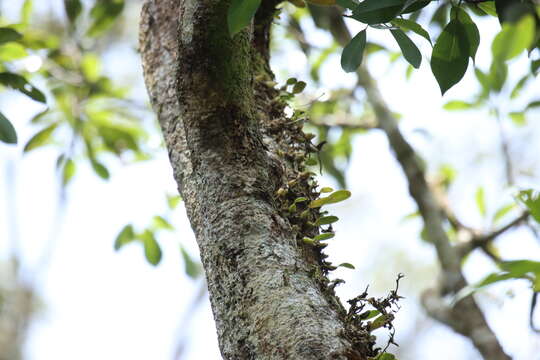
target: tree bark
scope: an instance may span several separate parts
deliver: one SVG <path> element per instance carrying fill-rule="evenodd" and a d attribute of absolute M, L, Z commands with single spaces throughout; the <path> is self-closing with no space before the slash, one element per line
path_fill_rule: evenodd
<path fill-rule="evenodd" d="M 319 249 L 301 242 L 302 236 L 313 236 L 319 230 L 308 223 L 318 215 L 318 210 L 308 209 L 303 218 L 283 210 L 297 197 L 317 198 L 316 184 L 303 167 L 303 160 L 314 148 L 309 139 L 301 130 L 301 125 L 284 116 L 284 105 L 269 82 L 274 79 L 268 65 L 269 31 L 277 0 L 264 0 L 251 26 L 231 39 L 227 31 L 226 17 L 229 0 L 147 0 L 142 9 L 140 43 L 145 79 L 151 101 L 159 119 L 177 183 L 199 246 L 204 267 L 222 355 L 226 359 L 364 359 L 375 354 L 373 336 L 352 324 L 326 276 L 329 264 Z"/>

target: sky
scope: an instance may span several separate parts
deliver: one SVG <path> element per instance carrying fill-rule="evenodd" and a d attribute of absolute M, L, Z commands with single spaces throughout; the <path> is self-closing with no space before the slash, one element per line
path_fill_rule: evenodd
<path fill-rule="evenodd" d="M 110 162 L 112 178 L 107 183 L 96 177 L 89 167 L 82 166 L 68 190 L 65 212 L 58 216 L 58 181 L 53 168 L 57 153 L 53 147 L 22 155 L 22 145 L 37 130 L 26 123 L 42 107 L 14 93 L 3 92 L 0 96 L 0 108 L 14 121 L 21 140 L 17 147 L 0 144 L 0 200 L 0 240 L 0 264 L 15 235 L 24 259 L 23 268 L 28 280 L 36 280 L 42 304 L 26 345 L 27 360 L 97 359 L 172 359 L 178 340 L 186 336 L 188 340 L 182 359 L 220 359 L 210 305 L 206 299 L 194 309 L 189 307 L 202 285 L 201 280 L 191 280 L 185 275 L 178 247 L 179 241 L 196 257 L 198 249 L 182 205 L 171 215 L 176 232 L 161 234 L 158 239 L 164 250 L 163 262 L 155 268 L 147 263 L 139 246 L 127 246 L 117 253 L 113 248 L 114 237 L 125 224 L 146 225 L 152 216 L 166 212 L 165 194 L 175 193 L 176 189 L 166 151 L 160 150 L 153 160 L 124 166 Z M 396 322 L 398 343 L 407 349 L 399 360 L 430 359 L 443 353 L 445 359 L 479 359 L 470 344 L 444 327 L 427 319 L 416 301 L 421 291 L 435 283 L 437 270 L 433 247 L 417 239 L 422 226 L 418 219 L 404 221 L 403 217 L 417 209 L 407 193 L 407 184 L 382 132 L 375 130 L 355 138 L 353 155 L 346 175 L 353 198 L 343 203 L 333 205 L 328 209 L 341 219 L 335 227 L 338 236 L 327 249 L 333 263 L 351 262 L 357 270 L 340 269 L 334 274 L 348 282 L 337 290 L 342 300 L 354 297 L 369 284 L 374 294 L 381 296 L 393 288 L 397 272 L 406 273 L 401 290 L 405 297 Z M 400 125 L 407 138 L 434 167 L 449 162 L 467 176 L 459 176 L 449 197 L 457 204 L 456 212 L 470 224 L 481 228 L 487 226 L 474 205 L 474 193 L 480 184 L 486 188 L 488 211 L 492 211 L 512 197 L 511 191 L 502 193 L 497 183 L 501 177 L 498 133 L 492 119 L 480 111 L 451 113 L 441 110 L 442 105 L 451 99 L 464 99 L 477 88 L 471 66 L 463 81 L 442 98 L 428 65 L 429 43 L 418 40 L 424 57 L 422 67 L 407 82 L 404 63 L 389 64 L 384 56 L 372 56 L 369 66 L 391 108 L 403 115 Z M 501 284 L 477 296 L 502 344 L 517 359 L 539 359 L 540 339 L 529 331 L 527 315 L 530 297 L 526 283 Z M 139 60 L 133 51 L 126 57 L 127 47 L 105 55 L 105 69 L 119 78 L 133 77 L 136 96 L 145 99 Z M 305 79 L 307 61 L 300 51 L 286 42 L 273 63 L 280 83 L 292 76 Z M 341 71 L 337 54 L 322 67 L 322 89 L 308 84 L 308 100 L 312 100 L 339 86 L 353 86 L 355 78 Z M 538 245 L 524 229 L 501 238 L 499 249 L 509 257 L 540 260 Z M 517 143 L 527 141 L 533 149 L 540 143 L 537 114 L 531 125 L 518 129 L 507 122 L 504 127 Z M 474 254 L 464 267 L 469 281 L 477 281 L 495 268 L 481 254 Z M 489 43 L 495 31 L 484 31 L 476 63 L 485 70 L 489 63 Z M 57 238 L 47 271 L 35 272 L 36 267 L 51 238 Z M 308 25 L 307 35 L 323 46 L 330 41 L 329 35 Z M 538 165 L 531 151 L 516 159 L 516 165 L 524 167 Z M 21 1 L 1 4 L 5 16 L 16 13 Z M 538 80 L 525 91 L 540 96 Z M 375 39 L 392 47 L 396 46 L 376 32 Z M 337 186 L 332 179 L 322 176 L 321 185 Z M 522 56 L 512 66 L 518 68 L 527 61 Z M 496 23 L 486 23 L 487 29 L 496 29 Z M 62 1 L 50 1 L 57 9 Z M 522 186 L 530 186 L 525 178 Z M 13 218 L 17 228 L 11 228 Z"/>

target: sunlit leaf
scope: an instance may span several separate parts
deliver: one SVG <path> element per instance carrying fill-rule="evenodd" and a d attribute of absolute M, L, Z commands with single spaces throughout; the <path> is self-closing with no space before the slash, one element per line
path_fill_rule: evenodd
<path fill-rule="evenodd" d="M 166 219 L 161 216 L 155 215 L 157 216 L 154 216 L 152 221 L 153 225 L 156 229 L 170 230 L 174 230 L 174 228 Z"/>
<path fill-rule="evenodd" d="M 76 172 L 76 166 L 74 161 L 70 158 L 69 158 L 64 162 L 62 170 L 62 185 L 65 186 L 71 181 L 74 176 Z"/>
<path fill-rule="evenodd" d="M 355 268 L 352 264 L 348 263 L 342 263 L 337 266 L 339 267 L 344 267 L 350 269 L 355 269 Z"/>
<path fill-rule="evenodd" d="M 154 233 L 148 230 L 146 230 L 141 234 L 141 238 L 143 241 L 145 257 L 149 263 L 155 266 L 161 261 L 162 256 L 162 252 L 160 247 L 155 238 Z"/>
<path fill-rule="evenodd" d="M 488 75 L 489 81 L 491 88 L 497 92 L 501 91 L 506 81 L 508 74 L 508 67 L 506 63 L 501 61 L 493 61 L 490 67 L 490 71 Z"/>
<path fill-rule="evenodd" d="M 0 46 L 0 61 L 12 61 L 24 58 L 29 55 L 26 50 L 21 44 L 15 43 L 7 43 Z"/>
<path fill-rule="evenodd" d="M 310 208 L 316 208 L 320 207 L 324 205 L 340 202 L 345 200 L 348 199 L 351 195 L 350 191 L 346 190 L 338 190 L 326 197 L 323 197 L 312 201 L 309 205 Z"/>
<path fill-rule="evenodd" d="M 170 210 L 174 210 L 182 200 L 180 196 L 178 195 L 167 195 L 167 203 Z"/>
<path fill-rule="evenodd" d="M 136 239 L 133 227 L 130 223 L 123 228 L 117 236 L 115 241 L 114 244 L 114 249 L 118 251 L 120 248 Z"/>
<path fill-rule="evenodd" d="M 473 108 L 475 106 L 472 104 L 464 101 L 458 100 L 453 100 L 448 102 L 442 107 L 446 110 L 450 111 L 454 111 L 469 110 Z"/>
<path fill-rule="evenodd" d="M 498 222 L 514 209 L 516 208 L 516 204 L 514 203 L 510 203 L 498 209 L 495 213 L 493 217 L 493 222 L 496 223 Z"/>
<path fill-rule="evenodd" d="M 101 63 L 99 59 L 95 54 L 91 53 L 86 53 L 83 57 L 81 64 L 81 68 L 82 72 L 88 81 L 93 82 L 97 81 L 101 74 Z"/>
<path fill-rule="evenodd" d="M 189 254 L 184 248 L 182 245 L 180 248 L 182 258 L 184 262 L 184 267 L 186 274 L 190 277 L 194 279 L 198 277 L 201 273 L 201 267 L 199 263 L 195 262 Z"/>
<path fill-rule="evenodd" d="M 483 187 L 479 187 L 476 192 L 475 197 L 476 204 L 479 211 L 480 215 L 485 216 L 486 212 L 485 195 Z"/>
<path fill-rule="evenodd" d="M 527 122 L 525 113 L 523 112 L 511 112 L 508 114 L 514 124 L 518 126 L 522 126 L 526 125 Z"/>
<path fill-rule="evenodd" d="M 59 123 L 54 123 L 38 132 L 28 141 L 24 147 L 23 151 L 28 152 L 32 150 L 50 143 L 52 140 L 52 135 Z"/>
<path fill-rule="evenodd" d="M 30 18 L 32 14 L 33 8 L 33 0 L 25 0 L 21 8 L 20 15 L 21 21 L 20 19 L 21 24 L 26 25 L 30 23 Z"/>
<path fill-rule="evenodd" d="M 328 225 L 336 222 L 340 219 L 338 217 L 334 216 L 325 216 L 320 218 L 315 222 L 315 226 Z"/>
<path fill-rule="evenodd" d="M 517 98 L 519 95 L 524 86 L 530 78 L 530 74 L 527 74 L 521 78 L 516 84 L 511 93 L 510 98 L 513 99 Z"/>
<path fill-rule="evenodd" d="M 328 240 L 332 238 L 334 238 L 335 234 L 333 233 L 323 233 L 314 237 L 313 240 L 317 241 L 321 241 Z"/>
<path fill-rule="evenodd" d="M 502 29 L 495 38 L 492 44 L 492 53 L 494 58 L 501 61 L 507 61 L 517 56 L 529 47 L 532 43 L 535 37 L 535 19 L 531 16 L 524 16 L 520 21 L 515 24 L 511 23 L 503 23 Z"/>
<path fill-rule="evenodd" d="M 251 20 L 255 14 L 261 3 L 261 0 L 232 0 L 232 1 L 228 10 L 228 23 L 229 33 L 232 37 L 239 32 L 251 23 Z"/>
<path fill-rule="evenodd" d="M 519 192 L 517 197 L 528 209 L 530 213 L 534 220 L 540 223 L 540 193 L 536 192 L 531 189 L 525 190 Z"/>

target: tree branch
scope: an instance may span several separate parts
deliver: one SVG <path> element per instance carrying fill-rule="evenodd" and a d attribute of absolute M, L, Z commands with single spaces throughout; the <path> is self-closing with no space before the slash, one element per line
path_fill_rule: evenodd
<path fill-rule="evenodd" d="M 450 243 L 443 226 L 442 212 L 425 179 L 424 171 L 417 155 L 402 135 L 397 125 L 397 121 L 382 97 L 373 79 L 365 67 L 361 67 L 358 71 L 358 83 L 364 88 L 368 101 L 372 106 L 377 117 L 379 126 L 387 135 L 390 145 L 408 180 L 410 193 L 417 205 L 424 221 L 428 237 L 435 246 L 443 272 L 439 291 L 430 291 L 430 301 L 424 304 L 437 304 L 437 311 L 431 311 L 432 307 L 425 307 L 429 314 L 461 334 L 468 337 L 486 360 L 507 360 L 511 358 L 504 352 L 495 335 L 489 327 L 480 309 L 471 296 L 459 301 L 453 308 L 443 302 L 442 296 L 449 291 L 454 292 L 465 286 L 466 282 L 461 271 L 460 257 Z M 351 36 L 338 10 L 334 8 L 330 11 L 317 14 L 315 20 L 316 24 L 329 24 L 325 26 L 330 30 L 339 43 L 344 46 L 350 41 Z M 436 316 L 444 312 L 445 316 Z M 327 16 L 324 21 L 320 18 Z"/>
<path fill-rule="evenodd" d="M 494 240 L 499 236 L 511 229 L 519 225 L 523 222 L 527 220 L 530 214 L 527 210 L 515 219 L 498 229 L 486 234 L 478 235 L 474 237 L 468 242 L 457 245 L 457 251 L 460 257 L 461 258 L 465 257 L 472 251 L 478 248 L 482 248 L 484 249 Z"/>
<path fill-rule="evenodd" d="M 229 0 L 147 0 L 142 11 L 140 43 L 145 79 L 152 104 L 158 115 L 174 172 L 199 246 L 204 267 L 222 355 L 226 359 L 249 359 L 364 360 L 373 354 L 374 341 L 369 333 L 355 332 L 345 318 L 347 314 L 328 284 L 322 267 L 325 263 L 320 251 L 298 240 L 299 235 L 311 236 L 319 230 L 305 222 L 294 223 L 282 209 L 286 201 L 302 196 L 312 199 L 316 196 L 314 180 L 299 175 L 307 173 L 302 164 L 311 144 L 298 123 L 292 123 L 284 114 L 278 91 L 264 84 L 274 76 L 269 69 L 269 28 L 275 13 L 275 0 L 264 0 L 252 25 L 232 38 L 228 35 L 226 22 Z M 307 209 L 310 221 L 317 210 Z"/>

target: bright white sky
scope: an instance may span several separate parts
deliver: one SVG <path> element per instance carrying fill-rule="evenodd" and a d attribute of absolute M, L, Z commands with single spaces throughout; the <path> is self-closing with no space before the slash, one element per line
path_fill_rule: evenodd
<path fill-rule="evenodd" d="M 16 213 L 6 201 L 0 201 L 0 254 L 6 254 L 9 233 L 8 214 L 16 217 L 18 237 L 28 277 L 38 277 L 43 304 L 39 317 L 33 326 L 26 350 L 28 360 L 171 359 L 180 334 L 190 339 L 182 360 L 220 359 L 212 317 L 207 299 L 199 306 L 188 323 L 181 322 L 200 284 L 188 279 L 184 274 L 178 247 L 178 240 L 195 254 L 198 250 L 183 208 L 175 212 L 173 221 L 178 230 L 175 234 L 164 234 L 158 239 L 164 250 L 163 262 L 155 268 L 147 264 L 139 246 L 127 246 L 116 254 L 112 242 L 120 229 L 129 221 L 144 227 L 152 216 L 166 211 L 165 193 L 174 193 L 176 188 L 165 150 L 152 161 L 126 166 L 110 161 L 112 177 L 108 183 L 98 179 L 88 167 L 80 168 L 68 193 L 68 203 L 49 271 L 37 274 L 31 272 L 52 232 L 58 200 L 54 163 L 57 153 L 53 147 L 22 156 L 22 146 L 37 129 L 27 126 L 27 120 L 41 107 L 22 96 L 4 92 L 0 98 L 0 108 L 15 122 L 22 144 L 17 147 L 0 145 L 0 199 L 15 196 Z M 336 224 L 337 236 L 328 249 L 334 263 L 352 262 L 358 270 L 338 270 L 335 275 L 348 281 L 338 291 L 343 300 L 356 296 L 368 283 L 375 294 L 383 295 L 392 288 L 397 272 L 406 273 L 401 292 L 406 297 L 397 320 L 397 341 L 407 350 L 399 360 L 443 358 L 448 359 L 478 359 L 468 342 L 439 325 L 425 319 L 417 303 L 418 294 L 435 281 L 437 271 L 432 247 L 417 240 L 421 225 L 418 220 L 403 222 L 403 217 L 416 209 L 409 197 L 403 176 L 390 152 L 384 135 L 377 130 L 356 138 L 353 156 L 347 177 L 353 198 L 329 209 L 342 220 Z M 471 68 L 462 82 L 442 99 L 425 56 L 421 69 L 414 73 L 410 81 L 405 81 L 403 62 L 392 66 L 384 57 L 372 57 L 370 66 L 393 110 L 403 114 L 402 128 L 408 138 L 434 166 L 449 162 L 462 172 L 470 172 L 470 176 L 459 177 L 451 196 L 458 205 L 455 211 L 472 225 L 480 227 L 484 224 L 474 204 L 474 193 L 480 184 L 486 188 L 489 211 L 493 212 L 511 197 L 500 192 L 500 158 L 497 132 L 492 119 L 479 112 L 446 113 L 440 106 L 451 99 L 468 99 L 464 94 L 473 94 L 476 85 Z M 525 284 L 504 284 L 478 296 L 505 348 L 516 359 L 538 359 L 539 338 L 529 332 L 527 316 L 530 294 Z M 144 98 L 140 66 L 135 55 L 126 56 L 125 49 L 106 56 L 107 70 L 119 78 L 136 76 L 138 97 Z M 510 257 L 540 259 L 538 246 L 525 230 L 501 242 L 501 251 Z M 302 53 L 286 45 L 288 58 L 279 57 L 273 67 L 287 70 L 287 74 L 277 70 L 280 82 L 291 76 L 306 78 L 306 60 Z M 340 71 L 339 56 L 334 56 L 324 68 L 322 81 L 329 88 L 354 84 L 354 77 Z M 520 141 L 528 139 L 530 148 L 538 149 L 538 143 L 538 122 L 530 116 L 532 125 L 519 129 L 506 123 L 511 138 Z M 495 20 L 482 29 L 482 42 L 476 61 L 485 70 L 489 62 L 489 44 L 496 28 Z M 470 280 L 477 280 L 494 268 L 479 254 L 469 261 L 465 269 Z M 515 160 L 518 167 L 537 167 L 536 153 L 529 148 L 528 155 Z M 6 16 L 16 14 L 21 1 L 12 1 L 2 6 Z M 308 32 L 320 44 L 328 43 L 329 35 L 311 28 Z M 429 44 L 416 37 L 424 55 L 429 54 Z M 387 38 L 372 30 L 380 41 L 396 48 Z M 540 95 L 538 80 L 527 91 Z M 313 99 L 325 91 L 311 88 Z M 334 185 L 331 179 L 321 178 L 322 185 Z M 15 187 L 8 187 L 10 176 L 11 168 Z M 514 290 L 514 298 L 504 296 L 508 289 Z M 430 135 L 415 131 L 422 128 Z M 407 346 L 412 341 L 419 346 Z"/>

